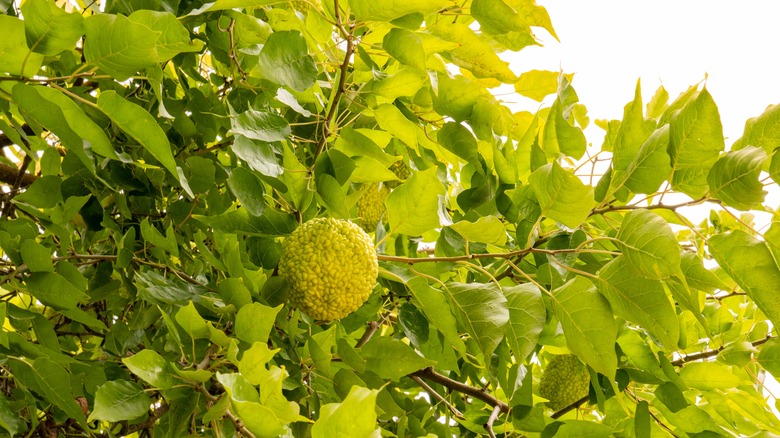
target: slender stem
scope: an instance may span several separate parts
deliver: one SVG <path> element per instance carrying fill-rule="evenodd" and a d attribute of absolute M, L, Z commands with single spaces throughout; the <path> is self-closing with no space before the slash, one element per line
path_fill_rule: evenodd
<path fill-rule="evenodd" d="M 647 206 L 631 205 L 625 205 L 611 206 L 593 209 L 590 214 L 593 215 L 598 215 L 610 212 L 629 210 L 635 210 L 644 209 L 648 210 L 657 209 L 663 209 L 674 210 L 683 207 L 698 205 L 707 202 L 712 202 L 717 203 L 717 200 L 705 196 L 700 198 L 693 200 L 677 204 L 665 204 L 661 203 Z"/>
<path fill-rule="evenodd" d="M 497 438 L 493 429 L 493 425 L 501 411 L 500 406 L 495 406 L 492 411 L 490 416 L 484 426 L 486 431 L 491 438 Z"/>
<path fill-rule="evenodd" d="M 366 344 L 372 337 L 377 330 L 381 327 L 382 323 L 377 321 L 370 321 L 365 331 L 361 337 L 356 344 L 354 348 L 359 348 Z"/>
<path fill-rule="evenodd" d="M 715 356 L 722 351 L 724 347 L 719 348 L 685 356 L 677 360 L 671 362 L 672 365 L 680 367 L 686 363 L 709 358 Z M 576 409 L 588 401 L 589 397 L 585 396 L 562 409 L 552 414 L 551 418 L 556 419 L 575 409 Z M 763 339 L 752 342 L 751 345 L 755 347 L 763 344 L 774 338 L 773 336 L 768 336 Z"/>
<path fill-rule="evenodd" d="M 452 379 L 437 372 L 430 367 L 413 373 L 409 376 L 416 376 L 437 383 L 450 389 L 467 395 L 480 400 L 488 404 L 493 407 L 499 407 L 499 412 L 509 412 L 509 406 L 504 402 L 496 398 L 481 388 L 475 387 Z"/>
<path fill-rule="evenodd" d="M 346 79 L 348 70 L 355 48 L 354 35 L 346 30 L 343 25 L 339 4 L 339 0 L 334 0 L 334 11 L 337 27 L 346 41 L 346 46 L 344 60 L 340 66 L 339 79 L 330 107 L 322 126 L 322 132 L 317 144 L 312 163 L 312 170 L 317 158 L 323 151 L 327 143 L 327 139 L 335 130 L 330 128 L 337 111 L 340 99 L 346 89 Z"/>
<path fill-rule="evenodd" d="M 428 393 L 429 395 L 445 405 L 455 417 L 463 418 L 463 414 L 440 394 L 432 388 L 423 380 L 419 377 L 413 374 L 410 378 L 414 381 Z"/>

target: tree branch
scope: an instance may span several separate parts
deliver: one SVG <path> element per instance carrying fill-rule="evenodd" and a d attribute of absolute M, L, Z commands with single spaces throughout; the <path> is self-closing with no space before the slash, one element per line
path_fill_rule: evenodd
<path fill-rule="evenodd" d="M 334 12 L 337 26 L 346 40 L 346 46 L 344 60 L 340 66 L 339 79 L 331 104 L 323 124 L 321 136 L 318 141 L 316 150 L 313 157 L 312 169 L 318 157 L 324 149 L 327 143 L 327 139 L 335 130 L 330 129 L 337 111 L 340 99 L 345 91 L 347 73 L 355 47 L 353 34 L 345 29 L 342 22 L 341 14 L 338 0 L 334 0 Z"/>
<path fill-rule="evenodd" d="M 719 203 L 719 201 L 705 196 L 700 198 L 693 200 L 677 204 L 657 204 L 645 206 L 633 205 L 626 205 L 610 206 L 602 208 L 596 208 L 591 211 L 590 215 L 598 215 L 610 212 L 629 210 L 635 210 L 644 209 L 648 210 L 657 209 L 662 209 L 675 210 L 682 207 L 692 206 L 701 204 L 707 202 Z"/>
<path fill-rule="evenodd" d="M 429 395 L 442 403 L 457 417 L 463 418 L 463 414 L 454 406 L 441 395 L 432 388 L 419 377 L 415 375 L 412 375 L 411 378 L 413 380 L 426 391 Z"/>
<path fill-rule="evenodd" d="M 499 400 L 481 388 L 475 387 L 452 379 L 437 372 L 432 368 L 429 367 L 422 370 L 417 371 L 409 375 L 410 377 L 415 376 L 437 383 L 450 389 L 467 395 L 480 400 L 495 408 L 498 407 L 500 412 L 509 412 L 509 406 L 501 400 Z"/>
<path fill-rule="evenodd" d="M 549 255 L 554 255 L 570 253 L 596 253 L 617 255 L 618 254 L 610 251 L 596 250 L 581 248 L 571 248 L 551 250 L 532 247 L 525 249 L 502 253 L 486 253 L 470 254 L 461 256 L 439 257 L 422 257 L 418 258 L 384 255 L 377 255 L 379 261 L 397 262 L 409 264 L 437 262 L 459 262 L 480 259 L 508 259 L 516 257 L 522 257 L 530 253 L 535 253 Z"/>
<path fill-rule="evenodd" d="M 20 176 L 19 168 L 6 164 L 0 163 L 0 182 L 12 186 L 16 186 L 17 180 L 19 180 L 18 187 L 26 187 L 30 185 L 38 179 L 36 175 L 25 173 L 21 173 L 21 179 Z M 2 145 L 1 141 L 0 145 Z"/>
<path fill-rule="evenodd" d="M 674 366 L 680 367 L 687 363 L 709 358 L 715 356 L 722 351 L 723 351 L 724 347 L 719 347 L 719 348 L 689 355 L 683 357 L 670 363 Z M 556 419 L 573 410 L 578 408 L 589 400 L 589 396 L 585 396 L 551 415 L 551 418 Z M 763 344 L 776 337 L 767 335 L 764 339 L 752 342 L 751 345 L 755 347 Z"/>
<path fill-rule="evenodd" d="M 500 406 L 495 406 L 490 416 L 484 426 L 486 431 L 491 438 L 497 438 L 493 429 L 493 425 L 501 411 Z"/>

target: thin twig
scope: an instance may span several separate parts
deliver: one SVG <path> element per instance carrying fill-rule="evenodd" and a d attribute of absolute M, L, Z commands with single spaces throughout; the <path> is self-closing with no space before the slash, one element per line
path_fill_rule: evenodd
<path fill-rule="evenodd" d="M 445 405 L 455 417 L 463 418 L 463 414 L 453 405 L 448 401 L 440 394 L 431 387 L 423 380 L 419 377 L 413 374 L 410 378 L 414 381 L 428 393 L 429 395 Z"/>
<path fill-rule="evenodd" d="M 318 141 L 316 150 L 313 157 L 311 171 L 318 157 L 324 150 L 328 137 L 336 130 L 331 130 L 331 125 L 338 109 L 340 99 L 346 90 L 346 79 L 347 73 L 355 48 L 354 35 L 346 30 L 343 25 L 338 0 L 334 0 L 334 11 L 337 27 L 342 34 L 346 41 L 346 46 L 344 59 L 340 67 L 339 80 L 333 96 L 332 102 L 322 126 L 322 131 L 321 136 Z"/>
<path fill-rule="evenodd" d="M 485 430 L 491 438 L 497 438 L 493 429 L 493 425 L 501 411 L 500 406 L 495 406 L 492 411 L 490 416 L 484 426 Z"/>
<path fill-rule="evenodd" d="M 705 196 L 697 199 L 677 204 L 664 204 L 662 203 L 645 206 L 635 205 L 624 205 L 610 206 L 602 208 L 596 208 L 591 211 L 590 215 L 598 215 L 610 212 L 629 210 L 637 210 L 644 209 L 648 210 L 657 209 L 666 209 L 674 211 L 679 208 L 684 207 L 698 205 L 707 202 L 719 203 L 719 201 Z"/>
<path fill-rule="evenodd" d="M 139 431 L 152 428 L 157 420 L 159 420 L 169 409 L 171 406 L 163 402 L 159 407 L 155 408 L 149 418 L 142 422 L 130 425 L 124 425 L 118 434 L 118 436 L 124 436 L 132 434 Z"/>
<path fill-rule="evenodd" d="M 487 392 L 482 388 L 472 386 L 452 379 L 437 372 L 432 368 L 429 367 L 410 374 L 410 376 L 416 376 L 437 383 L 450 389 L 467 395 L 480 400 L 494 407 L 498 406 L 501 412 L 509 412 L 509 406 L 504 402 L 496 398 Z"/>
<path fill-rule="evenodd" d="M 382 324 L 381 322 L 377 321 L 370 321 L 365 331 L 361 337 L 356 344 L 354 348 L 359 348 L 367 343 Z"/>

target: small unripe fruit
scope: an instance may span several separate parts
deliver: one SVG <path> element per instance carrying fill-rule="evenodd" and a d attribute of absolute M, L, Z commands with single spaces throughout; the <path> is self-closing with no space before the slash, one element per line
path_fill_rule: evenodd
<path fill-rule="evenodd" d="M 358 224 L 367 232 L 371 232 L 375 231 L 379 222 L 386 211 L 385 202 L 390 192 L 386 185 L 379 183 L 368 184 L 367 190 L 359 199 L 357 203 L 358 219 Z"/>
<path fill-rule="evenodd" d="M 588 394 L 590 378 L 587 368 L 575 355 L 567 354 L 553 357 L 545 368 L 540 380 L 539 395 L 548 399 L 547 406 L 551 409 L 556 411 L 565 408 Z"/>

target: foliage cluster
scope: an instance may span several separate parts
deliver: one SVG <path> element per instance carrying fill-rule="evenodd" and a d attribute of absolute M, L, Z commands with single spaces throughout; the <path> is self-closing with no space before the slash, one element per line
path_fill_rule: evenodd
<path fill-rule="evenodd" d="M 567 75 L 544 71 L 513 72 L 498 54 L 538 44 L 532 30 L 556 35 L 546 10 L 531 0 L 303 0 L 71 0 L 0 1 L 0 127 L 2 198 L 0 281 L 0 427 L 9 435 L 218 436 L 372 437 L 377 436 L 727 436 L 780 433 L 780 424 L 761 388 L 768 372 L 780 376 L 780 344 L 771 329 L 780 322 L 780 229 L 775 208 L 764 205 L 766 194 L 780 179 L 780 106 L 747 121 L 744 136 L 726 150 L 718 108 L 704 85 L 694 86 L 672 100 L 662 87 L 645 106 L 639 85 L 621 120 L 595 120 L 606 132 L 602 146 L 589 148 L 582 130 L 591 122 Z M 321 216 L 358 221 L 359 197 L 379 185 L 389 189 L 378 224 L 369 226 L 379 254 L 379 277 L 365 305 L 337 322 L 316 321 L 287 302 L 288 285 L 277 271 L 283 240 L 302 223 Z M 573 353 L 590 371 L 590 395 L 553 412 L 538 393 L 540 375 L 554 356 Z M 490 92 L 502 83 L 546 105 L 535 112 L 512 111 Z M 693 222 L 689 206 L 710 211 L 708 219 Z M 765 227 L 754 225 L 756 210 L 774 219 Z"/>

